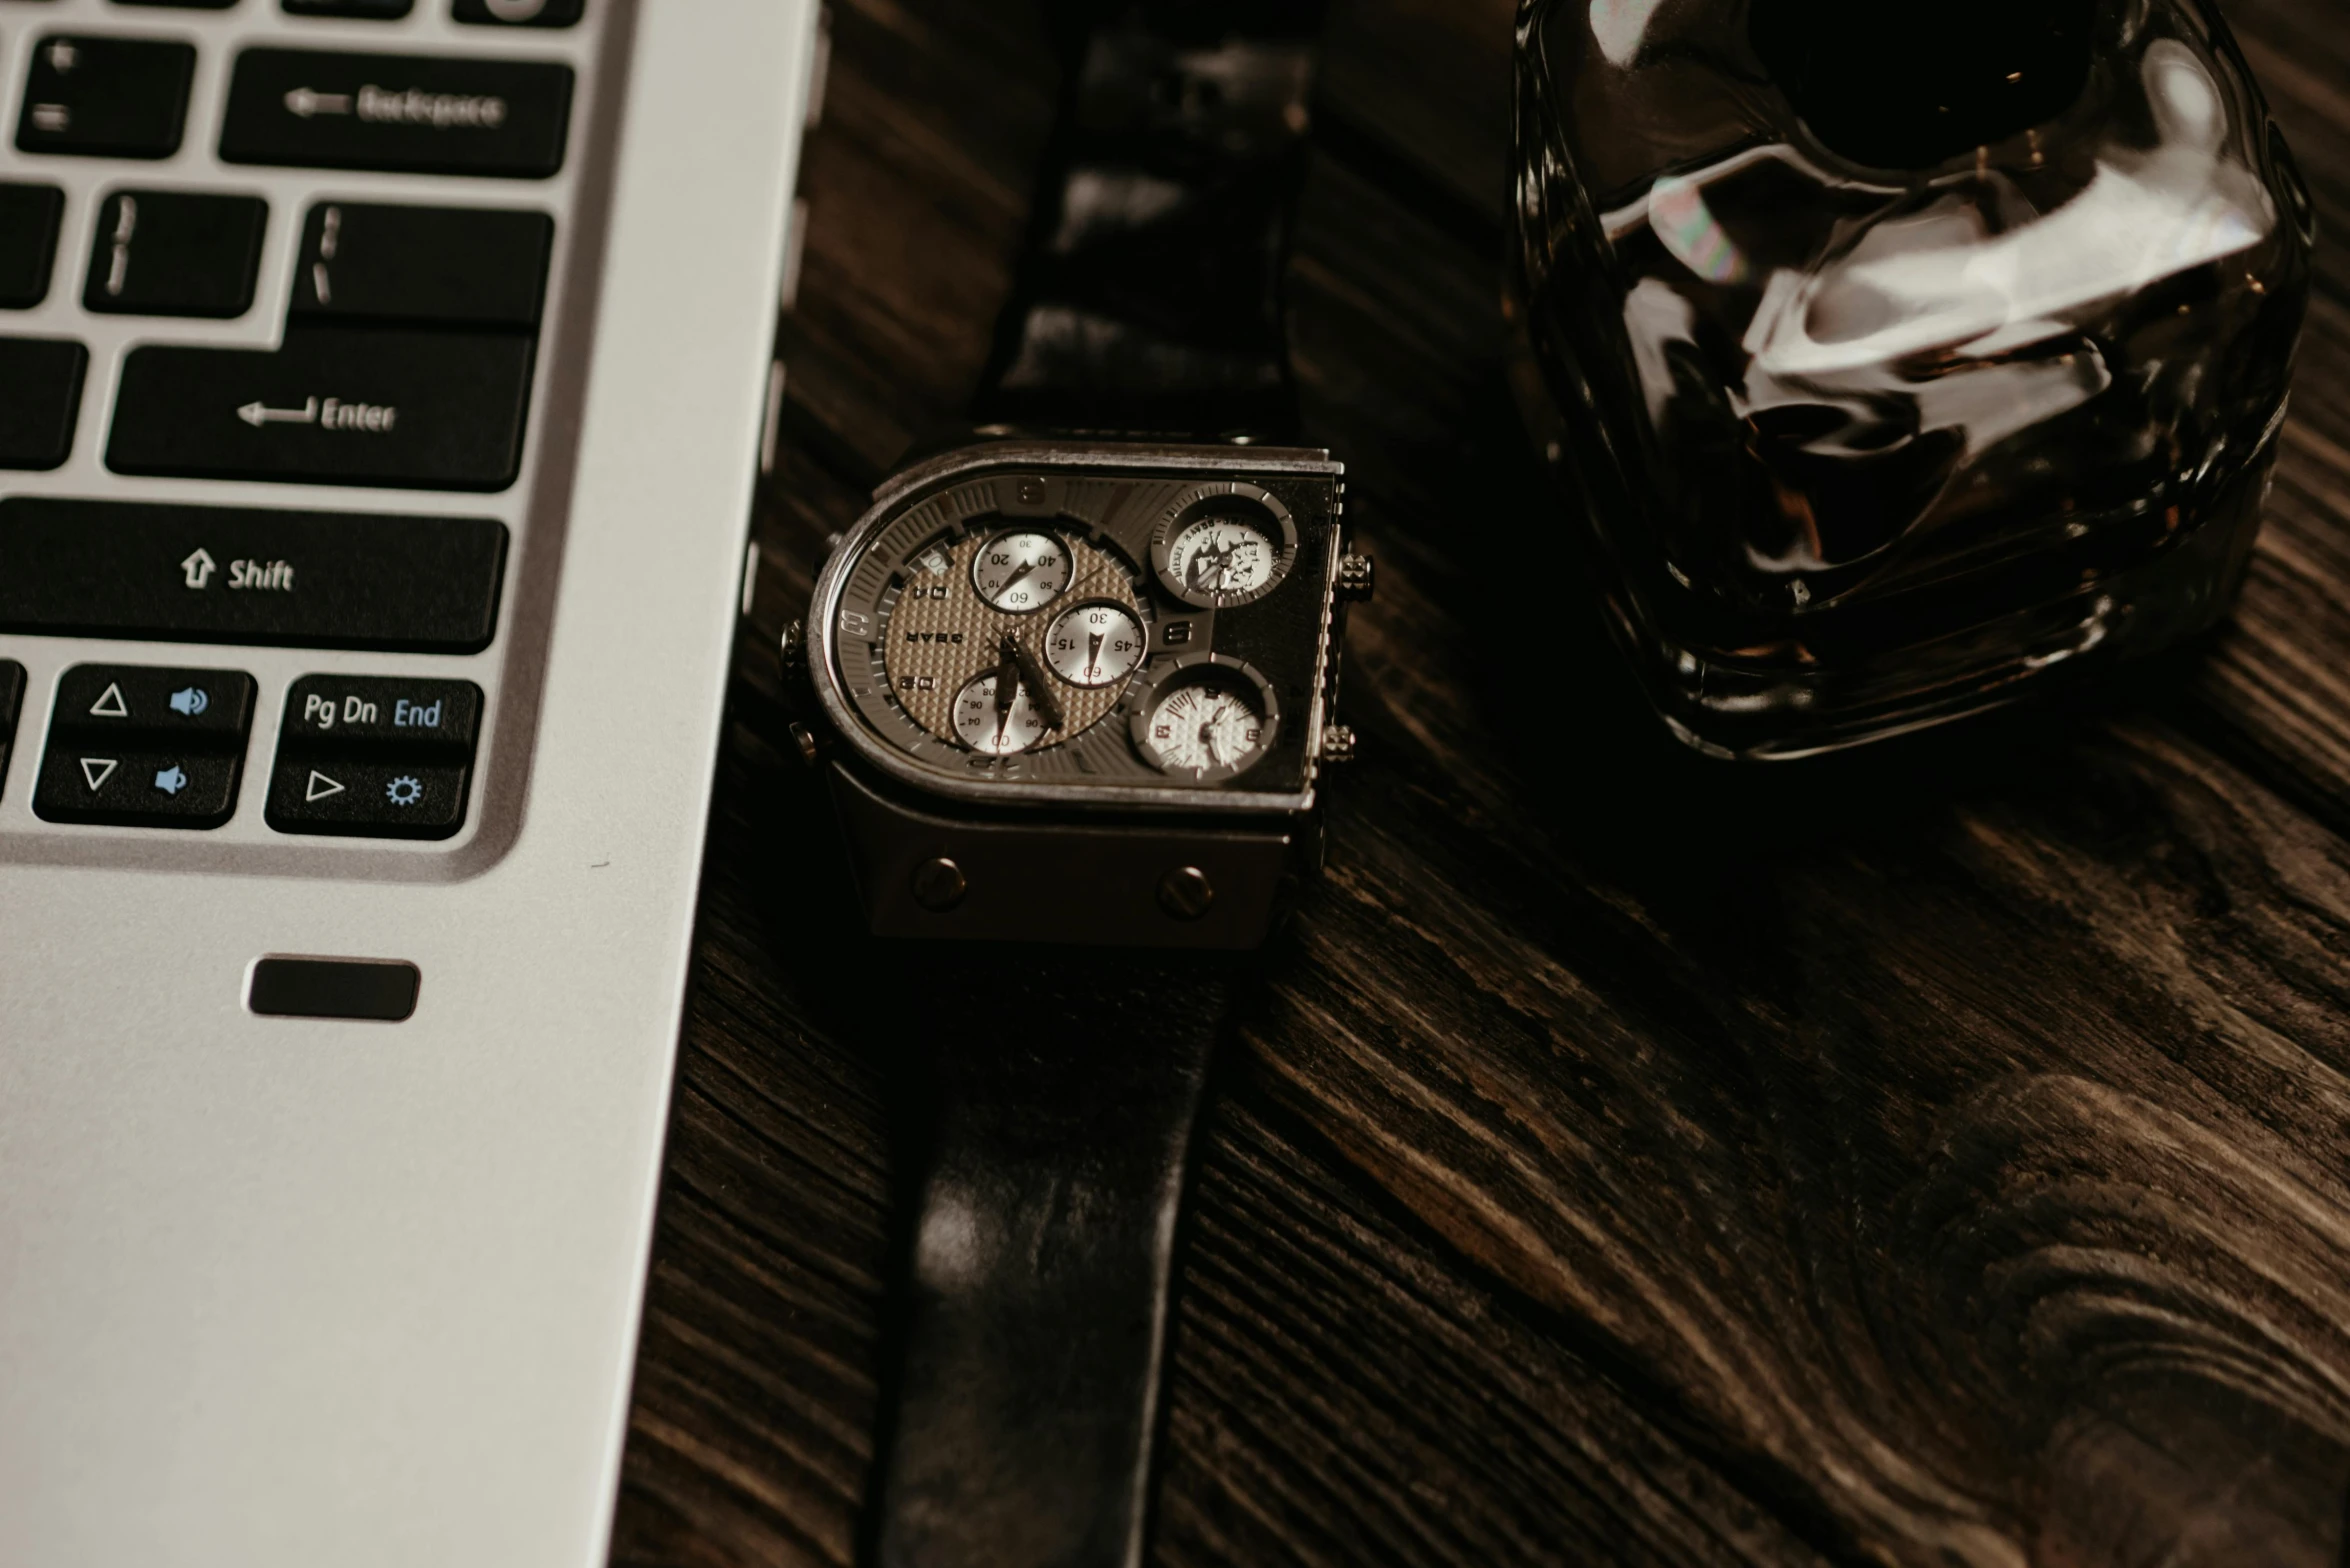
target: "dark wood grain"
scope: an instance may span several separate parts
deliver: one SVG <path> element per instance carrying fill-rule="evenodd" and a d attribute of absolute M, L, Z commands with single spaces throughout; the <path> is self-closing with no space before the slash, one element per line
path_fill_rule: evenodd
<path fill-rule="evenodd" d="M 1332 794 L 1330 876 L 1282 946 L 1223 1066 L 1188 1223 L 1156 1550 L 1161 1563 L 2291 1565 L 2337 1562 L 2350 1457 L 2350 405 L 2350 260 L 2327 248 L 2278 481 L 2242 613 L 2209 649 L 2082 698 L 1822 767 L 1724 773 L 1662 741 L 1555 564 L 1564 521 L 1528 459 L 1499 374 L 1498 257 L 1506 216 L 1507 0 L 1352 0 L 1339 8 L 1291 294 L 1313 431 L 1349 459 L 1356 515 L 1383 564 L 1381 598 L 1353 622 L 1348 704 L 1365 756 Z M 829 117 L 807 153 L 810 231 L 778 470 L 763 493 L 757 599 L 739 654 L 614 1559 L 626 1565 L 849 1564 L 869 1486 L 898 1173 L 887 1066 L 866 1053 L 838 985 L 830 826 L 790 760 L 772 638 L 805 602 L 815 558 L 909 441 L 950 421 L 986 354 L 1057 90 L 1035 6 L 960 0 L 841 0 Z M 2350 32 L 2320 0 L 2240 0 L 2228 9 L 2310 176 L 2329 234 L 2350 223 Z"/>

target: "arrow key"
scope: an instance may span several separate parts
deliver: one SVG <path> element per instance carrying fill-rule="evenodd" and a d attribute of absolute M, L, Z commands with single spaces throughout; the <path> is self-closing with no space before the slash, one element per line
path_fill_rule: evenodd
<path fill-rule="evenodd" d="M 279 756 L 272 777 L 265 819 L 278 832 L 384 838 L 445 839 L 459 831 L 466 819 L 470 768 L 397 758 L 338 757 L 297 753 Z"/>
<path fill-rule="evenodd" d="M 251 724 L 256 690 L 252 677 L 244 672 L 84 664 L 68 670 L 60 680 L 52 730 L 85 736 L 134 734 L 140 737 L 188 737 L 209 747 L 241 743 Z"/>
<path fill-rule="evenodd" d="M 234 813 L 243 754 L 72 744 L 72 737 L 53 737 L 38 778 L 33 804 L 36 815 L 50 822 L 207 830 L 225 824 Z"/>

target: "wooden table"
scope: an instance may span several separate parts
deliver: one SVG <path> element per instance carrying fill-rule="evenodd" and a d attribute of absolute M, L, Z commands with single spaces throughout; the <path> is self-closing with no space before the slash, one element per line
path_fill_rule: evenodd
<path fill-rule="evenodd" d="M 1549 546 L 1564 522 L 1531 464 L 1498 371 L 1511 13 L 1507 0 L 1340 0 L 1293 288 L 1294 332 L 1313 433 L 1343 452 L 1382 592 L 1353 622 L 1347 704 L 1364 756 L 1331 791 L 1332 866 L 1225 1057 L 1186 1238 L 1156 1550 L 1160 1563 L 2331 1565 L 2340 1551 L 2350 1435 L 2350 382 L 2350 264 L 2325 251 L 2270 517 L 2238 622 L 2205 657 L 2102 694 L 1830 766 L 1739 772 L 1695 762 L 1661 740 Z M 1057 89 L 1034 0 L 835 0 L 837 53 L 803 188 L 812 208 L 777 469 L 763 496 L 756 611 L 741 643 L 614 1556 L 625 1565 L 848 1564 L 868 1491 L 894 1204 L 890 1096 L 827 983 L 844 916 L 815 902 L 832 832 L 794 780 L 774 637 L 807 603 L 812 563 L 914 434 L 953 418 L 985 357 Z M 2237 0 L 2228 8 L 2338 235 L 2350 210 L 2350 28 L 2328 0 Z"/>

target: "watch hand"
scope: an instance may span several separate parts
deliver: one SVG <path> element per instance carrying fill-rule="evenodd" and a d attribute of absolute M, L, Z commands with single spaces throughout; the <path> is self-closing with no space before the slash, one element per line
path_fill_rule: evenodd
<path fill-rule="evenodd" d="M 1007 634 L 1000 645 L 994 698 L 997 720 L 996 744 L 1001 749 L 1008 731 L 1010 716 L 1018 695 L 1019 683 L 1018 665 L 1013 653 L 1014 640 Z"/>
<path fill-rule="evenodd" d="M 1226 760 L 1216 743 L 1216 725 L 1227 708 L 1220 706 L 1203 719 L 1200 731 L 1201 746 L 1217 766 L 1224 766 Z"/>
<path fill-rule="evenodd" d="M 1057 731 L 1064 727 L 1064 715 L 1042 668 L 1031 652 L 1011 634 L 1006 633 L 1003 648 L 1006 657 L 1015 663 L 1021 680 L 1026 684 L 1031 700 L 1044 719 L 1048 730 Z"/>
<path fill-rule="evenodd" d="M 1018 567 L 1014 572 L 997 590 L 997 597 L 1002 597 L 1036 571 L 1042 563 L 1040 559 L 1030 561 Z"/>
<path fill-rule="evenodd" d="M 1208 592 L 1220 592 L 1224 588 L 1229 572 L 1229 562 L 1232 551 L 1210 540 L 1202 545 L 1192 559 L 1189 576 L 1191 587 Z"/>
<path fill-rule="evenodd" d="M 1107 634 L 1095 633 L 1089 637 L 1089 651 L 1086 672 L 1089 679 L 1098 678 L 1100 673 L 1099 656 Z"/>

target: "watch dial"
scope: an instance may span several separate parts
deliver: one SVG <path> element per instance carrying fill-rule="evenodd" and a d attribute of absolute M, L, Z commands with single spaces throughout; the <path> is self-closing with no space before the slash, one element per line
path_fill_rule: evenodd
<path fill-rule="evenodd" d="M 1141 664 L 1149 640 L 1136 616 L 1123 606 L 1106 601 L 1080 605 L 1062 613 L 1050 626 L 1045 641 L 1046 661 L 1057 676 L 1078 688 L 1097 689 L 1121 683 Z"/>
<path fill-rule="evenodd" d="M 1330 686 L 1336 625 L 1331 591 L 1341 551 L 1336 470 L 1261 474 L 1215 450 L 1195 469 L 1153 452 L 1133 472 L 1087 458 L 1032 468 L 995 459 L 993 447 L 893 491 L 839 543 L 817 586 L 824 652 L 808 672 L 856 756 L 844 765 L 873 765 L 913 787 L 974 800 L 1174 811 L 1263 808 L 1266 799 L 1309 800 L 1316 776 L 1310 741 Z"/>
<path fill-rule="evenodd" d="M 1168 571 L 1186 598 L 1196 603 L 1214 605 L 1239 602 L 1257 595 L 1273 583 L 1280 560 L 1280 547 L 1263 521 L 1241 510 L 1202 515 L 1182 526 L 1169 541 L 1167 551 Z"/>
<path fill-rule="evenodd" d="M 1068 589 L 1073 575 L 1073 559 L 1068 545 L 1057 535 L 1039 530 L 1003 532 L 985 541 L 975 556 L 972 569 L 972 583 L 985 604 L 1010 613 L 1025 613 L 1045 607 Z"/>
<path fill-rule="evenodd" d="M 1009 698 L 1000 696 L 1004 689 L 996 672 L 973 679 L 957 694 L 953 706 L 953 724 L 957 737 L 974 752 L 1004 757 L 1031 749 L 1047 734 L 1047 722 L 1024 681 L 1014 681 Z"/>
<path fill-rule="evenodd" d="M 1100 541 L 1043 529 L 1005 530 L 997 520 L 982 518 L 967 526 L 951 528 L 914 547 L 876 600 L 876 619 L 889 699 L 928 734 L 987 755 L 1003 756 L 1060 745 L 1081 735 L 1115 708 L 1148 643 L 1147 623 L 1136 588 L 1137 569 Z M 1107 677 L 1097 682 L 1080 681 L 1091 642 L 1081 638 L 1067 669 L 1053 649 L 1055 627 L 1077 625 L 1096 610 L 1120 618 L 1134 649 L 1123 668 L 1107 637 L 1101 663 Z M 968 694 L 981 679 L 998 677 L 1009 661 L 1022 705 L 1043 727 L 1029 734 L 1026 720 L 1014 720 L 998 735 L 990 706 L 984 722 L 966 711 Z M 1022 613 L 1017 601 L 1048 593 L 1077 600 L 1056 616 Z"/>
<path fill-rule="evenodd" d="M 1138 739 L 1150 760 L 1165 773 L 1201 780 L 1233 776 L 1245 770 L 1263 755 L 1271 739 L 1270 704 L 1254 682 L 1236 670 L 1221 666 L 1206 666 L 1154 694 L 1138 728 Z"/>

